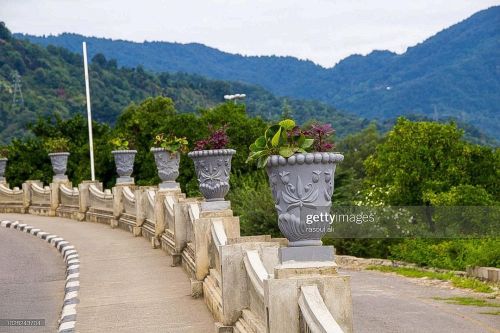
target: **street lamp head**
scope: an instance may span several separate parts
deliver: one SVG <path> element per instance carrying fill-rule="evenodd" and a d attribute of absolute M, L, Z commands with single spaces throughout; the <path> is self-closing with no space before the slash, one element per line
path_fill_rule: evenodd
<path fill-rule="evenodd" d="M 227 100 L 229 100 L 242 99 L 246 97 L 246 94 L 236 94 L 232 95 L 224 95 L 224 99 Z"/>

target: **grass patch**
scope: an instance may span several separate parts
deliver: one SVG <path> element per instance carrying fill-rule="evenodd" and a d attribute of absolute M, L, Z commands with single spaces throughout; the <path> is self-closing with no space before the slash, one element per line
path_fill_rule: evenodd
<path fill-rule="evenodd" d="M 434 300 L 438 300 L 447 301 L 445 302 L 450 304 L 465 305 L 469 306 L 488 307 L 500 307 L 500 304 L 492 303 L 489 302 L 483 299 L 479 299 L 470 297 L 453 297 L 449 298 L 433 297 Z"/>
<path fill-rule="evenodd" d="M 462 288 L 471 289 L 478 292 L 489 293 L 493 292 L 493 289 L 487 284 L 481 281 L 474 278 L 464 277 L 457 276 L 451 272 L 437 272 L 427 271 L 419 269 L 413 268 L 401 267 L 383 266 L 373 265 L 366 268 L 368 270 L 378 270 L 376 271 L 395 273 L 403 276 L 415 278 L 427 278 L 441 280 L 446 281 L 450 281 L 455 287 Z"/>
<path fill-rule="evenodd" d="M 493 311 L 489 312 L 480 312 L 480 314 L 495 315 L 500 315 L 500 311 Z"/>

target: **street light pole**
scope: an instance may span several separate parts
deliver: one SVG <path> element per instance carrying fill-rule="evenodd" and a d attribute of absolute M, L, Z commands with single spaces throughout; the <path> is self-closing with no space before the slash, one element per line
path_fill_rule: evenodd
<path fill-rule="evenodd" d="M 83 50 L 84 70 L 85 77 L 86 97 L 87 111 L 88 121 L 89 143 L 90 156 L 91 170 L 91 181 L 95 181 L 94 157 L 93 146 L 92 123 L 91 110 L 90 97 L 89 82 L 89 78 L 87 60 L 87 53 L 86 42 L 83 42 L 82 46 Z"/>

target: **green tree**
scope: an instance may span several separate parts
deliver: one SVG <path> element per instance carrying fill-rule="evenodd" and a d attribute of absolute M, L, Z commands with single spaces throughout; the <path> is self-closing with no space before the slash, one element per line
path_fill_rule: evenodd
<path fill-rule="evenodd" d="M 395 126 L 387 135 L 383 143 L 377 146 L 376 153 L 366 159 L 365 166 L 367 174 L 366 183 L 368 187 L 367 195 L 372 196 L 372 200 L 391 205 L 425 205 L 424 196 L 425 191 L 444 191 L 468 178 L 467 172 L 464 168 L 464 148 L 465 142 L 461 141 L 462 131 L 458 130 L 455 124 L 442 124 L 430 122 L 412 122 L 404 118 L 399 118 Z"/>

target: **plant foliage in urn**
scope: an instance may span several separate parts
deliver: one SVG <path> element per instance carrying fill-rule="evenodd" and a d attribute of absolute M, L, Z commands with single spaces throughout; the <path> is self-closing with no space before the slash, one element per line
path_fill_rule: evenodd
<path fill-rule="evenodd" d="M 235 150 L 226 148 L 229 143 L 229 139 L 226 133 L 227 127 L 226 125 L 216 129 L 209 127 L 210 135 L 206 138 L 195 143 L 195 150 L 187 155 L 193 159 L 199 184 L 200 191 L 207 201 L 223 201 L 225 196 L 229 190 L 229 180 L 231 169 L 231 160 L 236 151 Z"/>
<path fill-rule="evenodd" d="M 0 182 L 5 182 L 5 177 L 4 177 L 6 169 L 8 158 L 7 159 L 9 151 L 7 147 L 0 147 Z"/>
<path fill-rule="evenodd" d="M 44 146 L 46 150 L 50 153 L 55 153 L 68 152 L 69 148 L 69 140 L 66 138 L 61 137 L 59 138 L 50 138 L 45 141 Z"/>
<path fill-rule="evenodd" d="M 67 176 L 65 175 L 67 168 L 67 164 L 70 153 L 68 152 L 69 148 L 69 139 L 62 137 L 58 138 L 50 138 L 45 141 L 44 146 L 49 153 L 54 174 L 53 180 L 67 180 Z"/>
<path fill-rule="evenodd" d="M 133 169 L 135 157 L 137 150 L 129 150 L 129 141 L 124 138 L 120 137 L 115 137 L 110 142 L 114 149 L 112 152 L 113 153 L 117 172 L 120 177 L 116 180 L 117 184 L 133 184 L 134 180 L 131 176 Z"/>
<path fill-rule="evenodd" d="M 296 153 L 304 153 L 314 144 L 314 139 L 306 137 L 305 133 L 297 126 L 293 120 L 289 119 L 281 120 L 278 124 L 268 127 L 263 136 L 259 137 L 250 147 L 250 154 L 247 160 L 247 162 L 257 161 L 258 167 L 263 168 L 266 164 L 270 156 L 275 155 L 279 155 L 287 158 Z"/>
<path fill-rule="evenodd" d="M 300 129 L 293 120 L 287 119 L 271 126 L 250 147 L 250 152 L 247 162 L 257 161 L 258 167 L 266 167 L 278 217 L 278 225 L 282 233 L 289 241 L 289 247 L 322 245 L 321 238 L 327 231 L 329 224 L 326 219 L 320 219 L 321 214 L 326 214 L 330 212 L 331 202 L 334 186 L 334 174 L 337 163 L 343 161 L 343 155 L 336 153 L 328 152 L 334 147 L 331 137 L 334 132 L 330 124 L 314 124 L 304 130 Z"/>
<path fill-rule="evenodd" d="M 180 153 L 186 153 L 188 149 L 188 140 L 184 137 L 177 137 L 174 135 L 165 136 L 162 132 L 161 134 L 156 135 L 153 143 L 154 147 L 150 149 L 154 156 L 159 176 L 162 181 L 159 188 L 174 188 L 179 186 L 174 182 L 179 175 L 179 171 Z"/>

